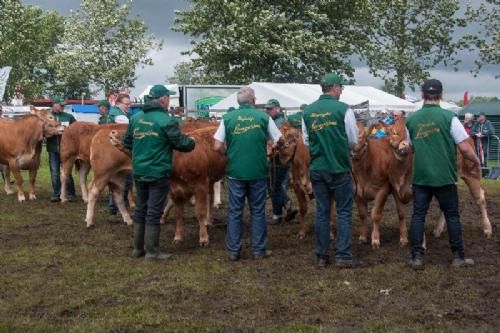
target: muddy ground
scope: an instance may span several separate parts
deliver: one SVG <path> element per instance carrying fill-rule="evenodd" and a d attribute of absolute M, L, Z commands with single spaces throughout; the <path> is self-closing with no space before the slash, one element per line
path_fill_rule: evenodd
<path fill-rule="evenodd" d="M 198 247 L 198 230 L 192 207 L 186 210 L 186 238 L 179 246 L 172 244 L 174 233 L 172 217 L 162 231 L 161 249 L 175 254 L 172 261 L 161 263 L 151 263 L 131 258 L 132 244 L 132 229 L 121 222 L 119 216 L 110 216 L 106 210 L 106 195 L 101 196 L 96 215 L 96 227 L 88 230 L 84 221 L 86 206 L 81 202 L 62 204 L 49 203 L 50 187 L 46 170 L 41 172 L 37 201 L 19 204 L 14 196 L 0 195 L 0 332 L 376 332 L 498 332 L 500 325 L 500 237 L 497 225 L 500 217 L 500 186 L 498 182 L 485 183 L 489 191 L 488 206 L 494 234 L 492 240 L 483 237 L 479 213 L 466 189 L 459 187 L 466 253 L 477 261 L 476 267 L 468 269 L 453 269 L 448 266 L 451 259 L 446 233 L 439 239 L 432 238 L 431 232 L 439 214 L 434 203 L 427 222 L 428 249 L 425 272 L 414 272 L 406 266 L 410 249 L 400 248 L 395 208 L 391 198 L 385 207 L 380 249 L 374 250 L 368 245 L 353 244 L 354 255 L 368 263 L 368 267 L 352 270 L 339 270 L 332 266 L 319 271 L 314 265 L 313 210 L 314 202 L 310 203 L 308 235 L 304 241 L 297 240 L 298 224 L 269 226 L 269 248 L 275 252 L 270 259 L 251 260 L 247 232 L 242 261 L 234 263 L 227 260 L 224 245 L 226 206 L 215 212 L 216 224 L 210 231 L 210 246 L 203 248 Z M 359 222 L 355 212 L 353 236 L 357 239 Z M 407 216 L 412 212 L 409 205 L 406 209 Z"/>

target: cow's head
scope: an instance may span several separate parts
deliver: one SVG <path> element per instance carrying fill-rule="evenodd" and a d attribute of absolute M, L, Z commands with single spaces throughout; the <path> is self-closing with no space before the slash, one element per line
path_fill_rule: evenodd
<path fill-rule="evenodd" d="M 37 117 L 41 121 L 43 130 L 43 136 L 46 138 L 56 135 L 61 135 L 64 130 L 64 126 L 57 122 L 57 121 L 50 111 L 46 110 L 41 110 L 31 107 L 31 114 Z"/>
<path fill-rule="evenodd" d="M 406 127 L 404 118 L 399 118 L 391 128 L 390 144 L 395 154 L 396 158 L 401 159 L 405 158 L 410 152 L 410 145 L 408 140 Z"/>
<path fill-rule="evenodd" d="M 274 148 L 268 141 L 268 156 L 277 156 L 282 164 L 287 164 L 294 156 L 296 150 L 297 144 L 299 137 L 299 131 L 290 125 L 285 123 L 280 129 L 282 136 L 277 144 Z"/>
<path fill-rule="evenodd" d="M 352 147 L 351 152 L 351 158 L 355 160 L 359 160 L 365 152 L 368 146 L 368 137 L 370 132 L 364 127 L 363 123 L 359 122 L 357 122 L 358 132 L 358 143 Z"/>

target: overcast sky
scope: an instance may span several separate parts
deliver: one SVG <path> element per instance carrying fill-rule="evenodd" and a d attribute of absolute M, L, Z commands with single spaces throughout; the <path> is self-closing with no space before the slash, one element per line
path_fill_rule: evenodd
<path fill-rule="evenodd" d="M 138 96 L 148 84 L 165 83 L 166 77 L 173 74 L 173 68 L 175 64 L 186 59 L 180 53 L 189 49 L 189 36 L 171 31 L 174 21 L 174 10 L 189 8 L 189 2 L 185 0 L 135 0 L 132 9 L 132 16 L 138 15 L 144 20 L 150 31 L 159 39 L 164 40 L 164 48 L 160 51 L 150 53 L 155 66 L 148 66 L 143 69 L 138 69 L 136 73 L 138 77 L 135 88 L 132 89 L 132 96 Z M 469 72 L 474 60 L 474 55 L 464 54 L 462 58 L 463 62 L 459 71 L 455 73 L 452 69 L 438 68 L 430 72 L 432 76 L 442 81 L 444 86 L 444 99 L 456 101 L 462 99 L 465 91 L 469 91 L 469 96 L 495 96 L 500 97 L 500 79 L 495 79 L 495 73 L 500 73 L 500 65 L 490 66 L 483 68 L 480 74 L 475 78 Z M 39 5 L 43 10 L 55 10 L 64 15 L 68 15 L 70 10 L 79 8 L 80 0 L 21 0 L 25 4 Z M 356 67 L 355 75 L 356 85 L 366 85 L 380 88 L 384 82 L 368 73 L 368 68 L 361 64 Z M 407 94 L 418 97 L 419 93 L 408 90 Z"/>

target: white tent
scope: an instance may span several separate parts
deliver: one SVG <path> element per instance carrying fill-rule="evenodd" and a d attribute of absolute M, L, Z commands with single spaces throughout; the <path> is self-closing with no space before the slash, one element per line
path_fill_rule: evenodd
<path fill-rule="evenodd" d="M 280 101 L 281 106 L 287 109 L 299 109 L 300 105 L 313 103 L 321 94 L 321 87 L 316 84 L 272 83 L 265 83 L 255 82 L 248 85 L 255 90 L 256 104 L 264 104 L 270 99 L 274 98 Z M 370 112 L 404 110 L 410 112 L 415 110 L 415 106 L 409 102 L 372 87 L 364 86 L 344 86 L 344 90 L 339 100 L 353 106 L 368 101 L 369 103 Z M 238 107 L 236 93 L 232 94 L 210 108 L 212 110 L 226 110 L 230 107 Z"/>
<path fill-rule="evenodd" d="M 462 109 L 461 107 L 452 102 L 440 101 L 440 105 L 442 108 L 453 112 L 456 113 Z M 417 110 L 421 108 L 423 104 L 423 101 L 419 101 L 414 103 L 416 107 Z"/>
<path fill-rule="evenodd" d="M 164 85 L 168 90 L 177 92 L 176 93 L 176 95 L 174 95 L 170 96 L 170 106 L 173 107 L 178 107 L 179 105 L 179 92 L 178 85 L 176 84 L 172 84 L 170 85 Z M 154 85 L 148 85 L 141 94 L 137 97 L 144 101 L 144 96 L 148 95 L 150 90 L 153 86 Z"/>

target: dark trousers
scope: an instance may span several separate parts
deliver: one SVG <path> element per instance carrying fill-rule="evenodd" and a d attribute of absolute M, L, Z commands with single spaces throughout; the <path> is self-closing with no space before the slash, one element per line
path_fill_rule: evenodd
<path fill-rule="evenodd" d="M 316 222 L 315 226 L 316 240 L 316 254 L 318 258 L 329 259 L 330 235 L 330 201 L 335 200 L 337 221 L 336 226 L 336 250 L 335 259 L 348 260 L 352 259 L 352 253 L 351 249 L 352 243 L 352 217 L 353 195 L 352 180 L 350 172 L 340 173 L 335 174 L 327 171 L 311 171 L 310 175 L 312 186 L 316 201 Z"/>
<path fill-rule="evenodd" d="M 287 193 L 290 166 L 286 166 L 270 165 L 270 171 L 271 175 L 270 176 L 268 185 L 271 193 L 270 195 L 272 204 L 272 209 L 273 215 L 278 216 L 282 216 L 284 207 L 290 199 Z"/>
<path fill-rule="evenodd" d="M 59 152 L 49 152 L 49 166 L 53 191 L 53 196 L 59 198 L 61 194 L 61 190 L 60 171 L 61 161 Z M 73 179 L 71 174 L 68 174 L 67 189 L 68 196 L 75 196 L 75 188 Z"/>
<path fill-rule="evenodd" d="M 458 201 L 457 186 L 453 184 L 437 187 L 417 185 L 412 184 L 413 198 L 413 212 L 410 230 L 410 235 L 411 251 L 412 257 L 424 255 L 424 248 L 422 247 L 425 223 L 425 218 L 431 201 L 434 195 L 439 203 L 439 205 L 445 216 L 450 246 L 454 256 L 464 258 L 464 253 L 462 237 L 462 232 L 458 208 Z"/>
<path fill-rule="evenodd" d="M 136 207 L 134 213 L 134 223 L 143 224 L 160 224 L 160 219 L 163 213 L 165 207 L 166 199 L 169 188 L 169 178 L 163 178 L 158 180 L 150 182 L 144 182 L 135 180 L 136 192 Z"/>
<path fill-rule="evenodd" d="M 243 214 L 245 199 L 247 196 L 250 210 L 250 236 L 253 255 L 261 255 L 265 253 L 267 244 L 267 225 L 265 217 L 265 201 L 267 186 L 267 179 L 247 180 L 240 180 L 228 178 L 229 200 L 227 229 L 226 242 L 226 247 L 230 255 L 234 255 L 239 256 L 242 248 L 243 230 Z"/>

